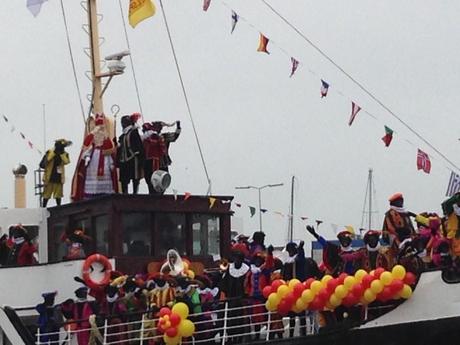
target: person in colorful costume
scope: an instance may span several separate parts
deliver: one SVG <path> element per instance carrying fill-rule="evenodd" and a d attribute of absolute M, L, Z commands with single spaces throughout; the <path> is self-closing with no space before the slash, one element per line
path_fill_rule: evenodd
<path fill-rule="evenodd" d="M 59 139 L 55 141 L 54 148 L 47 151 L 42 159 L 40 163 L 40 168 L 45 169 L 43 177 L 44 186 L 42 207 L 47 207 L 48 200 L 54 196 L 57 205 L 61 205 L 61 200 L 63 196 L 63 185 L 65 182 L 65 171 L 64 166 L 70 163 L 69 155 L 65 150 L 66 147 L 71 145 L 73 143 L 64 139 Z"/>
<path fill-rule="evenodd" d="M 114 142 L 109 137 L 107 120 L 104 114 L 96 114 L 94 121 L 94 128 L 85 136 L 82 149 L 77 166 L 72 185 L 72 200 L 77 201 L 114 193 L 118 193 L 118 184 L 117 173 L 115 167 L 115 154 L 116 150 Z"/>
<path fill-rule="evenodd" d="M 256 251 L 253 257 L 249 273 L 247 277 L 246 284 L 247 293 L 253 306 L 252 311 L 251 320 L 254 325 L 254 329 L 256 334 L 256 340 L 259 340 L 259 333 L 263 322 L 266 321 L 265 308 L 263 304 L 265 300 L 262 294 L 263 289 L 270 284 L 270 275 L 274 267 L 273 246 L 269 246 L 267 250 L 267 255 L 262 251 Z"/>
<path fill-rule="evenodd" d="M 154 130 L 158 127 L 156 127 L 151 123 L 146 122 L 142 126 L 142 130 L 143 132 L 142 137 L 145 154 L 144 167 L 144 177 L 149 190 L 149 194 L 158 194 L 155 190 L 151 181 L 152 176 L 154 171 L 160 170 L 160 164 L 164 158 L 163 158 L 167 152 L 167 149 L 164 137 Z"/>
<path fill-rule="evenodd" d="M 402 193 L 396 193 L 389 198 L 390 208 L 385 214 L 382 234 L 384 241 L 388 243 L 393 247 L 398 248 L 404 240 L 411 238 L 415 233 L 415 231 L 410 217 L 416 215 L 411 212 L 406 211 L 404 207 L 404 199 Z"/>
<path fill-rule="evenodd" d="M 59 333 L 60 325 L 62 322 L 62 318 L 58 310 L 58 306 L 55 305 L 55 297 L 57 293 L 56 291 L 52 292 L 44 293 L 42 295 L 44 302 L 39 304 L 35 308 L 39 315 L 38 322 L 38 327 L 40 331 L 40 342 L 46 344 L 49 342 L 58 344 L 59 340 Z M 45 333 L 58 333 L 49 335 Z"/>
<path fill-rule="evenodd" d="M 251 258 L 256 254 L 258 253 L 265 252 L 266 248 L 264 243 L 265 237 L 265 233 L 261 231 L 255 231 L 252 236 L 252 240 L 248 245 L 249 250 L 249 254 Z"/>
<path fill-rule="evenodd" d="M 67 260 L 73 260 L 86 258 L 86 254 L 84 250 L 84 244 L 91 241 L 91 237 L 85 235 L 85 231 L 81 229 L 77 229 L 68 235 L 65 232 L 61 238 L 61 241 L 65 242 L 67 246 L 67 253 L 64 259 Z"/>
<path fill-rule="evenodd" d="M 176 129 L 174 132 L 162 132 L 162 129 L 166 126 L 170 127 L 174 126 L 174 123 L 170 124 L 166 124 L 165 122 L 160 121 L 152 122 L 153 129 L 162 139 L 164 143 L 165 147 L 165 153 L 160 157 L 160 161 L 159 170 L 169 172 L 169 167 L 172 162 L 171 158 L 169 154 L 169 148 L 171 143 L 176 141 L 179 137 L 181 132 L 181 128 L 180 121 L 175 121 Z"/>
<path fill-rule="evenodd" d="M 133 194 L 137 194 L 140 180 L 143 176 L 144 147 L 138 130 L 137 121 L 140 115 L 136 113 L 131 115 L 126 115 L 121 118 L 121 124 L 123 129 L 118 141 L 119 143 L 117 154 L 117 161 L 120 172 L 120 180 L 122 187 L 122 194 L 128 194 L 128 185 L 132 180 L 133 188 Z"/>
<path fill-rule="evenodd" d="M 11 226 L 9 230 L 12 238 L 13 243 L 8 256 L 7 265 L 22 266 L 34 265 L 37 261 L 35 255 L 37 252 L 37 248 L 32 242 L 30 238 L 26 229 L 21 225 L 15 225 Z"/>
<path fill-rule="evenodd" d="M 447 218 L 445 230 L 446 230 L 446 236 L 450 243 L 452 258 L 454 265 L 459 272 L 460 270 L 460 193 L 457 193 L 442 203 L 442 207 L 444 214 Z"/>
<path fill-rule="evenodd" d="M 379 267 L 389 270 L 393 267 L 393 263 L 390 256 L 388 252 L 388 248 L 381 245 L 379 240 L 380 238 L 380 232 L 375 230 L 368 230 L 364 235 L 363 240 L 365 247 L 358 251 L 362 253 L 362 261 L 361 268 L 369 272 Z"/>

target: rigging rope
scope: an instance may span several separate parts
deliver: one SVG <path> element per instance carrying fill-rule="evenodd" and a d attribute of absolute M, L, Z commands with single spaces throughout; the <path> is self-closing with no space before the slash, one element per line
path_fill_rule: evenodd
<path fill-rule="evenodd" d="M 207 169 L 205 162 L 203 153 L 201 147 L 196 129 L 192 115 L 191 109 L 184 84 L 179 65 L 171 35 L 169 27 L 163 5 L 162 0 L 159 0 L 162 11 L 163 17 L 165 24 L 175 63 L 184 96 L 188 112 L 191 122 L 196 140 L 201 158 L 205 174 L 207 179 L 208 185 L 208 194 L 210 194 L 211 182 Z"/>
<path fill-rule="evenodd" d="M 261 0 L 268 8 L 290 27 L 311 46 L 347 77 L 357 86 L 377 103 L 391 115 L 407 128 L 411 132 L 421 140 L 432 149 L 441 157 L 453 167 L 458 171 L 460 171 L 460 167 L 459 167 L 448 158 L 426 139 L 395 113 L 381 101 L 377 97 L 358 81 L 348 73 L 339 65 L 323 51 L 316 45 L 304 34 L 295 26 L 291 23 L 265 0 Z"/>
<path fill-rule="evenodd" d="M 142 117 L 142 121 L 144 122 L 143 110 L 142 108 L 137 79 L 135 71 L 133 59 L 129 41 L 129 39 L 126 27 L 125 18 L 122 5 L 121 0 L 119 0 L 119 3 L 120 11 L 122 19 L 124 31 L 127 47 L 130 52 L 129 57 L 132 69 L 132 73 L 135 87 L 139 109 L 140 112 Z"/>
<path fill-rule="evenodd" d="M 77 91 L 81 110 L 83 121 L 85 123 L 86 123 L 85 114 L 83 103 L 82 101 L 80 89 L 78 81 L 73 53 L 71 45 L 70 40 L 69 32 L 67 22 L 65 11 L 63 3 L 63 0 L 60 1 L 64 24 L 66 33 L 66 37 L 69 50 L 74 78 Z"/>

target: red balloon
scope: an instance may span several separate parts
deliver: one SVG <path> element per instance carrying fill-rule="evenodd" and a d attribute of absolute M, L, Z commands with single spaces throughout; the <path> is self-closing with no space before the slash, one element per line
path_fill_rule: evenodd
<path fill-rule="evenodd" d="M 381 274 L 386 271 L 385 270 L 385 269 L 381 267 L 379 267 L 375 269 L 374 272 L 374 277 L 378 279 L 379 279 Z"/>
<path fill-rule="evenodd" d="M 289 292 L 283 299 L 288 306 L 289 304 L 289 309 L 290 309 L 297 299 L 293 292 Z"/>
<path fill-rule="evenodd" d="M 170 318 L 170 320 L 171 326 L 175 327 L 176 326 L 181 322 L 181 318 L 180 315 L 179 315 L 175 313 L 171 313 Z"/>
<path fill-rule="evenodd" d="M 329 298 L 331 294 L 326 290 L 328 289 L 321 289 L 317 295 L 316 297 L 322 302 L 324 303 L 322 304 L 326 303 Z"/>
<path fill-rule="evenodd" d="M 273 281 L 271 285 L 272 289 L 272 292 L 276 292 L 279 287 L 279 286 L 283 285 L 283 282 L 281 280 L 277 279 Z"/>
<path fill-rule="evenodd" d="M 296 284 L 293 289 L 293 294 L 294 294 L 296 298 L 300 297 L 302 293 L 305 289 L 304 285 L 300 282 Z"/>
<path fill-rule="evenodd" d="M 262 293 L 265 299 L 269 298 L 268 297 L 273 291 L 271 286 L 265 286 L 262 291 Z"/>
<path fill-rule="evenodd" d="M 313 310 L 319 310 L 323 309 L 324 305 L 324 303 L 316 296 L 309 304 L 309 305 L 308 309 Z"/>
<path fill-rule="evenodd" d="M 340 284 L 338 280 L 334 278 L 334 279 L 329 280 L 327 283 L 327 291 L 332 294 L 335 290 L 336 287 Z"/>
<path fill-rule="evenodd" d="M 178 331 L 176 327 L 171 327 L 166 330 L 165 334 L 170 337 L 175 337 L 178 333 Z"/>
<path fill-rule="evenodd" d="M 278 313 L 281 315 L 286 315 L 290 310 L 292 306 L 287 303 L 285 299 L 282 299 L 279 304 L 278 307 Z"/>
<path fill-rule="evenodd" d="M 386 285 L 380 294 L 382 297 L 384 301 L 388 300 L 392 297 L 393 293 L 392 289 Z"/>
<path fill-rule="evenodd" d="M 162 308 L 161 308 L 159 312 L 159 316 L 162 317 L 166 315 L 170 315 L 171 314 L 171 310 L 169 308 L 165 307 L 164 307 Z"/>
<path fill-rule="evenodd" d="M 411 272 L 407 272 L 403 280 L 405 284 L 412 285 L 416 282 L 416 276 Z"/>
<path fill-rule="evenodd" d="M 359 299 L 363 294 L 365 289 L 361 283 L 357 283 L 352 287 L 351 291 L 355 296 L 359 296 Z"/>
<path fill-rule="evenodd" d="M 361 282 L 362 285 L 364 289 L 365 289 L 369 288 L 373 280 L 374 281 L 376 279 L 375 277 L 369 274 L 365 276 L 364 276 Z"/>
<path fill-rule="evenodd" d="M 349 307 L 350 307 L 355 304 L 355 298 L 353 294 L 349 294 L 343 298 L 342 303 L 344 306 Z"/>
<path fill-rule="evenodd" d="M 344 273 L 341 273 L 338 278 L 339 284 L 343 284 L 345 279 L 348 277 L 348 274 Z"/>
<path fill-rule="evenodd" d="M 392 292 L 392 296 L 397 293 L 404 287 L 404 282 L 399 279 L 394 279 L 390 285 L 389 286 Z"/>
<path fill-rule="evenodd" d="M 309 289 L 311 285 L 315 280 L 314 278 L 310 278 L 308 279 L 303 283 L 305 287 L 305 289 Z"/>

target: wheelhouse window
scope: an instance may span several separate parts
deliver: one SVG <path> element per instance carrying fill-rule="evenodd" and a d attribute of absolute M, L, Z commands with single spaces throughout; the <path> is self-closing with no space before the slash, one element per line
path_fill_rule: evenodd
<path fill-rule="evenodd" d="M 96 252 L 101 254 L 108 255 L 109 251 L 108 235 L 109 229 L 109 219 L 108 215 L 102 215 L 100 216 L 96 216 L 94 219 L 95 232 L 94 230 Z"/>
<path fill-rule="evenodd" d="M 150 213 L 137 212 L 133 213 L 122 213 L 123 253 L 125 255 L 135 257 L 148 256 L 152 256 L 151 244 L 152 242 L 150 221 L 151 217 Z"/>
<path fill-rule="evenodd" d="M 51 225 L 49 230 L 48 235 L 52 242 L 51 243 L 49 257 L 49 261 L 59 261 L 63 259 L 67 253 L 67 247 L 63 244 L 62 237 L 66 230 L 66 221 L 58 221 Z"/>
<path fill-rule="evenodd" d="M 71 225 L 69 229 L 66 230 L 68 235 L 72 234 L 76 230 L 83 230 L 85 234 L 91 237 L 94 236 L 92 229 L 91 218 L 90 216 L 81 216 L 83 217 L 73 218 L 70 224 Z M 85 254 L 88 255 L 92 254 L 94 251 L 94 243 L 93 245 L 94 238 L 90 241 L 85 241 L 83 244 L 83 249 Z M 62 241 L 63 245 L 61 246 L 65 247 L 65 255 L 69 254 L 68 253 L 69 245 L 63 242 Z"/>
<path fill-rule="evenodd" d="M 220 219 L 218 216 L 202 214 L 194 214 L 192 217 L 193 248 L 193 255 L 202 256 L 209 256 L 207 255 L 215 256 L 220 255 L 220 244 L 219 240 L 220 236 Z"/>
<path fill-rule="evenodd" d="M 186 219 L 184 214 L 176 213 L 160 213 L 156 215 L 156 227 L 158 234 L 157 241 L 158 255 L 166 256 L 167 251 L 170 249 L 176 249 L 180 255 L 186 255 L 186 239 L 185 235 Z"/>

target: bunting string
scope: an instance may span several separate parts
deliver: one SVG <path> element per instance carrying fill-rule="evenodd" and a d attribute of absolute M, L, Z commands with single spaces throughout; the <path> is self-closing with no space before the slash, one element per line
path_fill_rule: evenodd
<path fill-rule="evenodd" d="M 18 131 L 17 128 L 6 115 L 2 115 L 3 122 L 4 122 L 7 127 L 8 125 L 10 129 L 10 133 L 12 134 L 17 132 L 18 134 L 21 138 L 26 144 L 29 148 L 35 151 L 41 156 L 43 155 L 42 151 L 35 146 L 32 142 L 22 131 Z"/>

